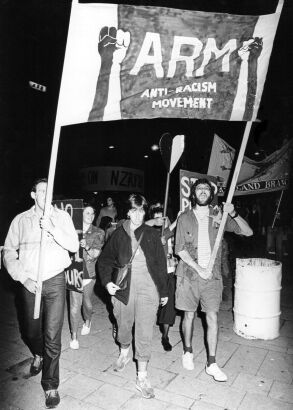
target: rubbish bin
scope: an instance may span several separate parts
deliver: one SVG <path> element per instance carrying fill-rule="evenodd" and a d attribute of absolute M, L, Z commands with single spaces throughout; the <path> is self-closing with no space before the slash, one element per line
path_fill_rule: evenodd
<path fill-rule="evenodd" d="M 279 337 L 280 309 L 280 296 L 282 272 L 282 266 L 281 262 L 267 259 L 257 258 L 250 258 L 244 259 L 236 258 L 236 265 L 235 293 L 234 308 L 234 325 L 233 329 L 238 335 L 248 339 L 257 339 L 270 340 Z"/>

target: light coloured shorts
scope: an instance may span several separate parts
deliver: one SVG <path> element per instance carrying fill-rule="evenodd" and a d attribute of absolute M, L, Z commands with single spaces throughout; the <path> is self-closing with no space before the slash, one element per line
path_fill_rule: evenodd
<path fill-rule="evenodd" d="M 215 279 L 207 281 L 199 277 L 195 280 L 191 281 L 183 277 L 177 277 L 177 281 L 175 305 L 177 309 L 185 311 L 195 312 L 198 307 L 200 301 L 201 305 L 201 310 L 204 312 L 218 312 L 222 298 L 223 284 L 222 279 Z"/>

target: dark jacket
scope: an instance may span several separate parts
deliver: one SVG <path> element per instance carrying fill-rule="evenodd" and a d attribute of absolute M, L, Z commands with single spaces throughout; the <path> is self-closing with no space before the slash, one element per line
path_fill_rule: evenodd
<path fill-rule="evenodd" d="M 155 229 L 144 224 L 143 224 L 134 231 L 136 239 L 138 240 L 142 232 L 144 232 L 140 245 L 145 256 L 148 270 L 157 288 L 160 297 L 164 297 L 168 296 L 167 282 L 168 280 L 166 258 L 159 234 Z M 129 233 L 129 221 L 125 221 L 122 226 L 116 229 L 105 246 L 98 260 L 98 270 L 103 286 L 112 281 L 112 276 L 113 268 L 123 266 L 129 262 L 132 255 L 131 238 Z"/>

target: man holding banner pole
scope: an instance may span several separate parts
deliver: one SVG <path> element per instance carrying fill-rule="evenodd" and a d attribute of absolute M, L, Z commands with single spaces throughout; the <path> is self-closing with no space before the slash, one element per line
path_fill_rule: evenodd
<path fill-rule="evenodd" d="M 45 201 L 47 188 L 47 179 L 38 179 L 34 184 L 31 191 L 31 196 L 34 201 L 34 207 L 16 216 L 12 222 L 4 246 L 4 263 L 7 270 L 13 279 L 22 283 L 22 306 L 24 317 L 24 329 L 26 342 L 34 356 L 29 375 L 34 376 L 42 370 L 42 376 L 41 383 L 45 393 L 47 408 L 55 408 L 61 400 L 58 393 L 59 379 L 59 360 L 61 352 L 61 333 L 63 324 L 65 300 L 65 270 L 71 263 L 69 252 L 77 252 L 79 248 L 78 238 L 71 218 L 68 213 L 51 206 L 48 216 L 44 216 Z M 39 256 L 41 244 L 41 236 L 44 236 L 42 269 L 40 273 L 42 286 L 41 295 L 40 314 L 38 318 L 34 318 L 35 295 L 39 289 L 38 276 Z"/>
<path fill-rule="evenodd" d="M 202 311 L 206 313 L 208 353 L 208 358 L 206 368 L 206 373 L 212 376 L 217 381 L 226 381 L 227 377 L 216 363 L 216 353 L 218 333 L 218 313 L 221 300 L 223 287 L 221 273 L 221 250 L 218 253 L 211 271 L 209 265 L 213 247 L 215 243 L 222 215 L 210 205 L 216 192 L 216 186 L 207 179 L 201 177 L 192 186 L 190 192 L 190 200 L 192 209 L 184 212 L 178 219 L 176 237 L 175 251 L 181 258 L 177 270 L 176 308 L 184 311 L 184 318 L 182 327 L 184 342 L 184 353 L 182 357 L 183 367 L 188 370 L 194 370 L 192 345 L 193 327 L 194 316 L 200 301 Z M 240 217 L 231 203 L 224 203 L 224 212 L 229 214 L 225 227 L 225 230 L 249 237 L 253 232 L 244 219 Z"/>

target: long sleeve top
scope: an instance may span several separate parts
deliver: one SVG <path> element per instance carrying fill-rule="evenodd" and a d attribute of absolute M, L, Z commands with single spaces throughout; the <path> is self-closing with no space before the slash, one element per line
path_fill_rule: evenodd
<path fill-rule="evenodd" d="M 14 280 L 24 283 L 29 278 L 37 281 L 41 236 L 41 230 L 38 216 L 33 206 L 32 208 L 16 216 L 11 223 L 4 245 L 3 256 L 4 264 L 8 272 Z M 69 266 L 72 263 L 68 252 L 77 252 L 79 248 L 79 241 L 72 220 L 67 212 L 51 207 L 50 218 L 54 227 L 52 234 L 45 233 L 46 236 L 45 241 L 43 270 L 41 277 L 43 281 L 55 276 Z"/>

